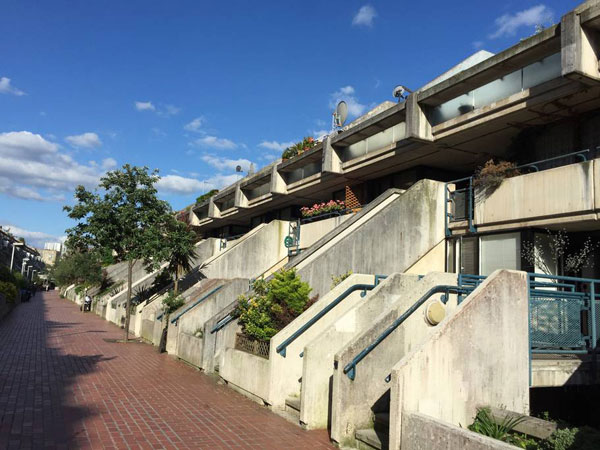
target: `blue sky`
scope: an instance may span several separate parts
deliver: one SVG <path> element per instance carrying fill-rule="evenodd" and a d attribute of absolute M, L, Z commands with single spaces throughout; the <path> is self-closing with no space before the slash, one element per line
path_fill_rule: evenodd
<path fill-rule="evenodd" d="M 556 22 L 579 2 L 569 0 L 535 1 L 467 1 L 455 2 L 355 1 L 251 2 L 147 1 L 43 1 L 3 0 L 0 18 L 0 190 L 0 223 L 37 245 L 60 238 L 71 224 L 61 207 L 70 202 L 77 183 L 93 187 L 103 172 L 127 163 L 161 169 L 160 195 L 176 209 L 184 207 L 206 190 L 236 181 L 235 165 L 262 167 L 280 155 L 282 147 L 307 135 L 319 135 L 329 130 L 332 107 L 339 98 L 349 102 L 351 116 L 359 115 L 378 103 L 392 99 L 392 88 L 399 83 L 416 89 L 479 49 L 497 52 L 534 33 L 535 24 Z"/>

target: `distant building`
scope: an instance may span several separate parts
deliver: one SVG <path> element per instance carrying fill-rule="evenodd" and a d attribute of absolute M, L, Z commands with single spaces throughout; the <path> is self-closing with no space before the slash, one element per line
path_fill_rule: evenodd
<path fill-rule="evenodd" d="M 44 249 L 47 250 L 53 250 L 59 253 L 59 255 L 62 251 L 63 244 L 59 242 L 47 242 L 46 244 L 45 242 Z"/>
<path fill-rule="evenodd" d="M 59 255 L 60 257 L 60 252 L 56 250 L 52 249 L 44 248 L 46 249 L 40 249 L 39 251 L 41 255 L 42 262 L 47 265 L 52 266 L 57 262 Z M 47 246 L 49 244 L 46 244 L 46 248 Z"/>

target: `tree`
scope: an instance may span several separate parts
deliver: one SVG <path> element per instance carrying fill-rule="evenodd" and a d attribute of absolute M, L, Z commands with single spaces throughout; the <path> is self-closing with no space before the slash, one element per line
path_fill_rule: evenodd
<path fill-rule="evenodd" d="M 83 284 L 87 286 L 101 285 L 103 277 L 99 252 L 91 251 L 73 251 L 59 258 L 55 265 L 50 270 L 50 277 L 55 280 L 60 285 L 66 286 L 72 284 Z"/>
<path fill-rule="evenodd" d="M 127 278 L 127 295 L 125 329 L 125 343 L 128 339 L 132 292 L 132 271 L 136 261 L 142 261 L 147 271 L 155 270 L 167 256 L 164 245 L 164 232 L 173 216 L 170 206 L 166 201 L 158 199 L 155 185 L 160 178 L 156 169 L 150 173 L 148 167 L 139 167 L 126 164 L 121 169 L 108 172 L 100 180 L 98 188 L 93 192 L 87 190 L 82 186 L 77 187 L 75 193 L 76 205 L 63 207 L 69 217 L 78 221 L 76 226 L 67 230 L 68 237 L 67 246 L 74 249 L 86 250 L 94 249 L 104 252 L 110 251 L 115 257 L 116 262 L 126 261 L 128 265 Z"/>

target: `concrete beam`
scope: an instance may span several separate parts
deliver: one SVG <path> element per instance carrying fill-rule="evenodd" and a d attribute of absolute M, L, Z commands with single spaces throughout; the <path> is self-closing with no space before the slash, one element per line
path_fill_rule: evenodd
<path fill-rule="evenodd" d="M 216 219 L 221 218 L 221 215 L 220 210 L 214 200 L 214 196 L 210 198 L 209 203 L 208 213 L 208 217 L 212 219 Z"/>
<path fill-rule="evenodd" d="M 273 165 L 271 171 L 270 192 L 273 194 L 287 194 L 287 184 L 282 176 L 277 169 L 277 165 Z"/>
<path fill-rule="evenodd" d="M 568 78 L 580 81 L 586 84 L 597 84 L 600 78 L 598 59 L 599 40 L 597 31 L 590 28 L 584 28 L 581 23 L 581 16 L 573 10 L 561 18 L 561 53 L 562 75 Z"/>
<path fill-rule="evenodd" d="M 234 206 L 238 208 L 247 208 L 248 206 L 248 200 L 246 196 L 241 188 L 241 183 L 237 183 L 235 187 L 235 191 Z"/>

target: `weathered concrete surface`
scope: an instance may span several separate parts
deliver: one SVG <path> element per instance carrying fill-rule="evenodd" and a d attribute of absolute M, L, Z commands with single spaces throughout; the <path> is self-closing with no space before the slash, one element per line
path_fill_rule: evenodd
<path fill-rule="evenodd" d="M 403 421 L 403 411 L 418 412 L 457 426 L 465 426 L 473 421 L 478 406 L 505 407 L 509 410 L 528 415 L 529 411 L 529 345 L 527 276 L 525 272 L 498 270 L 491 275 L 470 295 L 463 301 L 454 314 L 441 323 L 423 344 L 414 348 L 412 352 L 401 359 L 392 371 L 390 403 L 390 448 L 399 448 L 404 439 L 400 434 L 405 428 Z"/>
<path fill-rule="evenodd" d="M 248 289 L 248 279 L 235 279 L 230 281 L 221 280 L 214 286 L 196 294 L 196 298 L 192 298 L 191 303 L 213 292 L 200 303 L 179 316 L 180 313 L 189 308 L 190 304 L 185 305 L 171 315 L 171 321 L 180 316 L 175 323 L 169 323 L 168 338 L 168 343 L 167 347 L 170 352 L 189 363 L 202 368 L 204 333 L 205 323 L 213 316 L 234 300 Z M 201 336 L 196 336 L 197 331 L 201 331 Z M 221 286 L 217 292 L 212 291 L 219 286 Z"/>
<path fill-rule="evenodd" d="M 570 385 L 587 385 L 600 383 L 600 373 L 595 369 L 593 361 L 589 358 L 584 357 L 578 358 L 573 355 L 567 355 L 563 358 L 559 356 L 553 355 L 549 357 L 543 357 L 546 355 L 535 355 L 531 363 L 531 387 L 556 387 Z"/>
<path fill-rule="evenodd" d="M 301 277 L 311 285 L 314 293 L 324 294 L 329 291 L 332 275 L 337 275 L 351 271 L 355 273 L 386 274 L 403 272 L 414 264 L 444 239 L 444 184 L 429 180 L 421 180 L 406 191 L 395 189 L 388 190 L 365 208 L 318 241 L 312 246 L 289 263 L 287 267 L 296 267 Z"/>
<path fill-rule="evenodd" d="M 505 179 L 495 191 L 487 196 L 482 193 L 476 194 L 475 211 L 475 223 L 479 230 L 497 225 L 507 224 L 513 227 L 566 222 L 597 219 L 598 199 L 595 194 L 598 187 L 598 160 L 593 160 Z"/>
<path fill-rule="evenodd" d="M 359 290 L 353 292 L 302 334 L 288 346 L 284 357 L 276 352 L 276 348 L 345 291 L 356 284 L 374 285 L 374 275 L 353 274 L 320 299 L 306 311 L 273 337 L 270 342 L 269 360 L 260 357 L 248 354 L 241 356 L 237 353 L 244 353 L 233 349 L 233 342 L 229 342 L 223 353 L 219 366 L 220 376 L 229 383 L 233 384 L 260 398 L 266 403 L 277 409 L 283 409 L 287 397 L 300 395 L 300 380 L 302 376 L 303 361 L 299 355 L 303 351 L 306 344 L 310 342 L 323 331 L 335 323 L 345 313 L 364 301 Z M 253 371 L 259 366 L 261 371 L 257 374 Z"/>
<path fill-rule="evenodd" d="M 428 339 L 436 329 L 425 321 L 424 312 L 429 303 L 436 301 L 441 295 L 434 296 L 423 305 L 357 365 L 355 380 L 350 380 L 343 372 L 343 368 L 359 353 L 370 344 L 387 328 L 422 296 L 435 286 L 442 285 L 456 285 L 456 274 L 432 273 L 427 275 L 412 288 L 398 294 L 398 298 L 391 308 L 383 312 L 373 321 L 371 326 L 354 338 L 335 355 L 334 360 L 336 369 L 333 374 L 333 382 L 331 438 L 342 445 L 354 445 L 355 430 L 372 427 L 372 412 L 386 411 L 388 407 L 387 396 L 390 386 L 385 380 L 397 362 Z M 446 309 L 449 316 L 456 305 L 456 299 L 452 295 Z"/>
<path fill-rule="evenodd" d="M 347 214 L 345 215 L 339 216 L 307 223 L 301 225 L 300 236 L 300 248 L 304 250 L 308 248 L 328 233 L 337 228 L 341 224 L 353 216 L 353 214 Z"/>
<path fill-rule="evenodd" d="M 414 412 L 403 412 L 404 419 L 402 426 L 402 439 L 401 446 L 389 447 L 390 449 L 415 450 L 498 450 L 514 450 L 516 447 L 503 442 L 468 430 L 463 427 L 459 427 L 452 424 L 440 421 L 426 415 Z"/>
<path fill-rule="evenodd" d="M 285 221 L 275 220 L 267 224 L 261 224 L 236 241 L 233 245 L 227 247 L 223 252 L 204 261 L 200 269 L 201 273 L 207 278 L 255 278 L 276 264 L 281 260 L 287 257 L 287 250 L 283 242 L 289 231 L 289 222 Z"/>
<path fill-rule="evenodd" d="M 384 311 L 389 310 L 400 297 L 402 292 L 413 289 L 418 281 L 417 275 L 392 274 L 362 300 L 357 302 L 356 306 L 344 314 L 332 325 L 312 340 L 305 346 L 303 360 L 300 422 L 309 429 L 327 428 L 330 420 L 330 414 L 334 360 L 335 353 L 342 348 L 353 338 L 366 329 L 372 326 L 376 318 Z"/>

